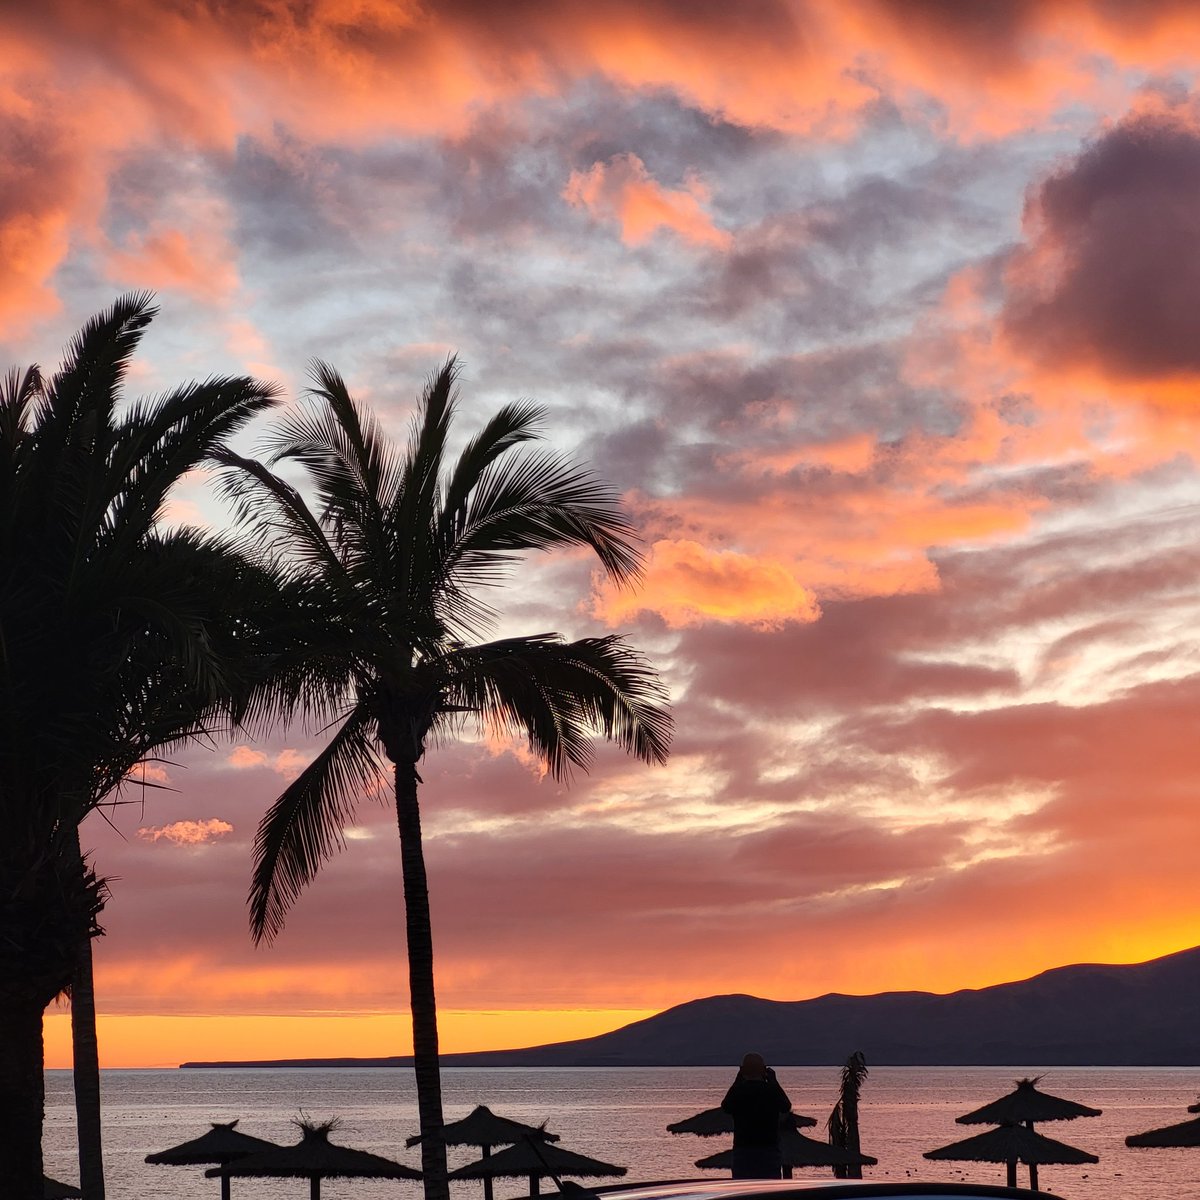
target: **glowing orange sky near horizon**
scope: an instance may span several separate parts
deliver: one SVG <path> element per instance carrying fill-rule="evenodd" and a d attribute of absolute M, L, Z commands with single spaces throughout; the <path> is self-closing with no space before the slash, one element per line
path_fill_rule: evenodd
<path fill-rule="evenodd" d="M 444 1050 L 454 1052 L 586 1036 L 697 996 L 743 991 L 792 1001 L 823 993 L 988 986 L 1076 961 L 1138 962 L 1200 942 L 1193 857 L 1200 790 L 1200 403 L 1200 8 L 1180 1 L 1024 0 L 981 6 L 926 0 L 756 0 L 732 10 L 674 0 L 576 0 L 501 8 L 481 0 L 162 5 L 49 0 L 0 10 L 0 364 L 54 361 L 73 329 L 123 288 L 154 287 L 162 307 L 128 381 L 134 395 L 214 372 L 254 372 L 299 394 L 310 355 L 331 360 L 399 438 L 423 376 L 454 350 L 464 354 L 462 432 L 506 401 L 529 395 L 548 406 L 546 433 L 618 486 L 647 542 L 648 569 L 641 589 L 619 593 L 593 577 L 584 555 L 533 564 L 504 598 L 502 631 L 624 632 L 661 666 L 674 697 L 677 738 L 671 763 L 655 771 L 608 753 L 568 790 L 543 777 L 522 749 L 469 735 L 421 764 Z M 405 982 L 394 818 L 369 801 L 273 948 L 250 948 L 243 909 L 255 822 L 321 743 L 303 730 L 265 729 L 153 766 L 162 790 L 85 826 L 85 843 L 114 887 L 96 954 L 103 1062 L 110 1066 L 169 1065 L 184 1059 L 405 1053 Z M 228 519 L 200 471 L 173 496 L 169 519 L 221 526 Z M 68 1064 L 64 1014 L 47 1017 L 47 1063 Z"/>
<path fill-rule="evenodd" d="M 407 1011 L 388 1014 L 285 1015 L 281 1014 L 195 1015 L 100 1014 L 97 1024 L 103 1068 L 174 1067 L 185 1061 L 272 1059 L 302 1057 L 375 1057 L 411 1054 L 411 1028 Z M 438 1017 L 442 1053 L 513 1048 L 592 1037 L 653 1015 L 663 1009 L 561 1009 L 474 1011 L 442 1010 Z M 1029 947 L 1011 948 L 1013 966 L 1006 968 L 1004 957 L 985 956 L 984 961 L 949 964 L 932 973 L 914 958 L 907 973 L 889 962 L 883 971 L 864 970 L 861 992 L 919 990 L 941 993 L 1016 980 L 1027 967 Z M 1191 946 L 1198 912 L 1152 935 L 1132 930 L 1102 938 L 1105 949 L 1090 961 L 1141 962 Z M 70 1011 L 53 1005 L 44 1022 L 46 1068 L 61 1069 L 71 1067 Z M 783 1000 L 804 999 L 808 996 L 768 993 L 765 998 Z M 192 1003 L 204 1004 L 203 993 L 193 992 Z"/>

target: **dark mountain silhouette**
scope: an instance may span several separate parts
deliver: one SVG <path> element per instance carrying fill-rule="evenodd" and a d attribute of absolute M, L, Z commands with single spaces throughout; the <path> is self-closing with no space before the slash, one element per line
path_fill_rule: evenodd
<path fill-rule="evenodd" d="M 789 1065 L 841 1065 L 851 1050 L 862 1049 L 869 1065 L 1200 1065 L 1200 950 L 1200 946 L 1138 965 L 1081 964 L 1052 969 L 1027 980 L 942 995 L 923 992 L 891 992 L 868 996 L 829 994 L 805 1001 L 779 1002 L 736 994 L 694 1000 L 611 1032 L 590 1038 L 521 1049 L 443 1055 L 446 1066 L 659 1066 L 726 1065 L 737 1062 L 749 1046 L 761 1051 L 770 1062 Z M 393 1066 L 411 1063 L 408 1057 L 360 1059 L 309 1059 L 246 1063 L 184 1063 L 185 1067 L 246 1066 Z"/>

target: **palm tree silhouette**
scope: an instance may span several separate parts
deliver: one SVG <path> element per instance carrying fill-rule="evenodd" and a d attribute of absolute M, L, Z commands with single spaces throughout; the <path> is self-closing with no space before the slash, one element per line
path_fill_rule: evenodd
<path fill-rule="evenodd" d="M 0 1174 L 13 1198 L 41 1197 L 42 1011 L 53 997 L 71 986 L 82 1188 L 89 1200 L 104 1196 L 90 949 L 107 890 L 82 858 L 78 834 L 81 820 L 116 791 L 137 764 L 167 747 L 205 734 L 213 721 L 233 717 L 248 693 L 249 674 L 237 669 L 259 637 L 254 612 L 278 603 L 278 589 L 260 568 L 227 543 L 185 529 L 163 532 L 158 525 L 171 488 L 224 438 L 273 402 L 273 389 L 246 378 L 215 378 L 181 387 L 158 399 L 122 405 L 121 390 L 131 356 L 156 311 L 145 293 L 124 296 L 88 323 L 68 347 L 61 370 L 47 380 L 36 367 L 10 371 L 0 385 L 0 829 L 0 1128 Z"/>
<path fill-rule="evenodd" d="M 318 361 L 313 367 L 315 405 L 284 416 L 268 443 L 268 465 L 222 450 L 222 488 L 271 553 L 289 565 L 291 584 L 304 596 L 292 629 L 279 631 L 284 650 L 262 710 L 285 716 L 299 710 L 338 726 L 326 746 L 270 808 L 258 829 L 249 906 L 254 940 L 270 942 L 281 930 L 289 907 L 341 842 L 354 802 L 378 786 L 386 757 L 391 766 L 401 850 L 415 1067 L 426 1197 L 447 1197 L 431 928 L 418 796 L 418 767 L 431 737 L 450 734 L 469 719 L 499 733 L 519 733 L 557 778 L 592 763 L 591 734 L 598 733 L 649 763 L 666 760 L 671 724 L 664 693 L 646 660 L 617 636 L 565 642 L 555 633 L 480 642 L 495 616 L 478 592 L 501 583 L 523 551 L 572 546 L 590 547 L 610 577 L 629 583 L 641 569 L 633 531 L 613 492 L 563 456 L 527 446 L 539 438 L 540 410 L 526 403 L 502 407 L 450 464 L 446 446 L 455 408 L 456 365 L 453 358 L 426 384 L 405 450 L 390 446 L 375 418 L 358 408 L 336 370 Z M 302 466 L 315 495 L 316 510 L 270 469 L 280 463 Z"/>
<path fill-rule="evenodd" d="M 841 1071 L 839 1098 L 827 1123 L 830 1144 L 848 1151 L 855 1157 L 861 1156 L 859 1120 L 859 1108 L 862 1086 L 869 1073 L 862 1051 L 855 1051 L 848 1056 Z M 862 1178 L 861 1164 L 856 1162 L 845 1165 L 835 1165 L 833 1169 L 836 1178 Z"/>

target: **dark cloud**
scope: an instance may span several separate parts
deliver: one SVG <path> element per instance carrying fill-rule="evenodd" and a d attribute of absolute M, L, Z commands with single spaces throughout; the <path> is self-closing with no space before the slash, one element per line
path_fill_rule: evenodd
<path fill-rule="evenodd" d="M 1132 114 L 1100 137 L 1075 160 L 1057 171 L 1031 194 L 1028 211 L 1031 244 L 1014 258 L 1003 324 L 1015 344 L 1050 370 L 1090 366 L 1118 380 L 1152 380 L 1200 371 L 1200 132 L 1186 109 Z"/>
<path fill-rule="evenodd" d="M 826 603 L 820 621 L 771 634 L 738 628 L 708 629 L 683 634 L 682 647 L 687 658 L 695 663 L 693 685 L 702 693 L 721 697 L 724 704 L 744 705 L 748 711 L 784 713 L 792 717 L 951 696 L 979 696 L 1014 690 L 1017 680 L 1013 671 L 957 662 L 950 658 L 925 660 L 912 655 L 935 646 L 941 632 L 937 612 L 945 602 L 918 595 Z"/>

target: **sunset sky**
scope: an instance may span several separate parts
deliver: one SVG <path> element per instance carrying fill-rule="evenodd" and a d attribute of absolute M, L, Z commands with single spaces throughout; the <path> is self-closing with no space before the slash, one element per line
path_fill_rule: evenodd
<path fill-rule="evenodd" d="M 648 571 L 640 591 L 607 591 L 584 556 L 531 561 L 507 591 L 501 632 L 627 633 L 664 671 L 678 726 L 671 763 L 652 769 L 609 751 L 568 789 L 540 776 L 520 747 L 470 740 L 435 749 L 421 766 L 444 1050 L 528 1044 L 595 1032 L 697 996 L 737 991 L 791 1000 L 827 992 L 980 987 L 1075 961 L 1135 962 L 1200 943 L 1200 469 L 1200 7 L 1188 0 L 563 0 L 259 0 L 43 0 L 0 7 L 0 364 L 55 363 L 72 331 L 124 289 L 154 288 L 161 307 L 130 381 L 136 395 L 209 373 L 248 372 L 301 392 L 310 356 L 331 360 L 399 438 L 424 378 L 453 351 L 463 358 L 461 435 L 506 401 L 529 396 L 547 408 L 551 442 L 591 463 L 623 492 L 647 543 Z M 274 947 L 252 948 L 244 914 L 254 828 L 264 809 L 320 742 L 300 728 L 256 731 L 148 768 L 151 783 L 83 833 L 113 891 L 96 951 L 103 1062 L 134 1067 L 208 1057 L 405 1053 L 410 1049 L 397 836 L 387 805 L 364 802 L 342 853 L 303 897 Z M 178 491 L 171 520 L 220 527 L 228 518 L 200 476 Z M 70 1063 L 65 1015 L 48 1019 L 49 1065 Z"/>

